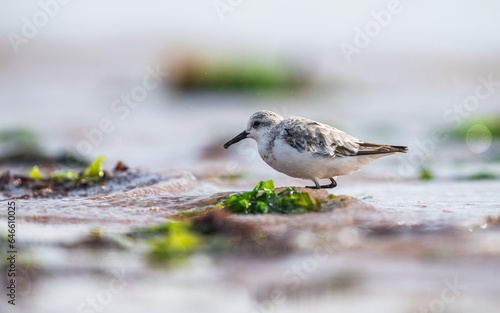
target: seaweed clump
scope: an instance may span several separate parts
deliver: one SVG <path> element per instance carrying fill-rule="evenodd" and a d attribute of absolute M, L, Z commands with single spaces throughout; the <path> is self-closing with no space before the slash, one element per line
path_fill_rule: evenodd
<path fill-rule="evenodd" d="M 0 175 L 0 191 L 4 191 L 4 196 L 9 197 L 30 197 L 27 192 L 31 191 L 31 196 L 36 197 L 52 197 L 67 196 L 69 192 L 76 192 L 80 195 L 102 193 L 101 186 L 111 179 L 116 180 L 120 178 L 119 173 L 128 171 L 128 167 L 120 162 L 117 165 L 113 171 L 113 175 L 103 169 L 103 165 L 106 157 L 100 156 L 86 168 L 79 171 L 71 170 L 44 172 L 36 165 L 34 165 L 28 175 L 23 175 L 11 174 L 10 171 L 6 171 Z M 95 190 L 87 189 L 92 186 Z M 81 194 L 86 191 L 88 193 Z"/>
<path fill-rule="evenodd" d="M 241 59 L 237 60 L 225 57 L 224 59 L 214 58 L 192 57 L 187 57 L 182 59 L 176 60 L 174 65 L 170 67 L 172 72 L 168 82 L 177 92 L 184 93 L 203 91 L 216 92 L 220 93 L 229 92 L 251 93 L 272 92 L 283 92 L 288 93 L 294 90 L 299 90 L 306 86 L 308 81 L 304 74 L 299 69 L 292 67 L 281 61 L 277 61 L 257 59 Z"/>
<path fill-rule="evenodd" d="M 310 196 L 308 192 L 298 192 L 294 187 L 289 187 L 277 193 L 274 187 L 274 183 L 271 179 L 267 181 L 262 181 L 256 185 L 252 191 L 231 196 L 221 203 L 221 206 L 236 214 L 294 214 L 319 211 L 323 203 L 315 198 Z"/>
<path fill-rule="evenodd" d="M 485 171 L 482 171 L 475 173 L 468 176 L 467 177 L 468 180 L 494 180 L 499 178 L 494 174 L 495 173 Z"/>
<path fill-rule="evenodd" d="M 93 162 L 82 172 L 78 173 L 72 170 L 68 170 L 64 172 L 57 172 L 51 173 L 50 178 L 44 178 L 38 166 L 34 165 L 28 176 L 29 180 L 38 181 L 44 180 L 48 182 L 55 181 L 55 182 L 74 181 L 72 182 L 85 181 L 98 182 L 103 180 L 105 177 L 105 173 L 103 169 L 102 165 L 105 161 L 105 156 L 100 156 Z"/>
<path fill-rule="evenodd" d="M 179 220 L 170 220 L 160 224 L 135 229 L 127 233 L 128 237 L 145 244 L 146 258 L 154 265 L 167 265 L 184 261 L 193 255 L 200 253 L 215 255 L 219 255 L 227 253 L 243 255 L 275 256 L 289 251 L 291 247 L 286 237 L 273 236 L 256 225 L 249 224 L 243 220 L 234 219 L 227 210 L 213 210 L 206 214 L 187 219 L 183 218 Z"/>
<path fill-rule="evenodd" d="M 434 175 L 430 168 L 426 167 L 421 167 L 420 170 L 419 176 L 420 180 L 427 181 L 429 181 L 434 179 Z"/>
<path fill-rule="evenodd" d="M 148 256 L 151 261 L 160 262 L 171 260 L 182 260 L 202 247 L 203 239 L 200 235 L 194 232 L 190 223 L 177 221 L 169 221 L 165 224 L 156 226 L 153 228 L 138 230 L 143 235 L 148 235 L 150 236 L 159 235 L 154 238 L 149 240 L 149 252 Z"/>

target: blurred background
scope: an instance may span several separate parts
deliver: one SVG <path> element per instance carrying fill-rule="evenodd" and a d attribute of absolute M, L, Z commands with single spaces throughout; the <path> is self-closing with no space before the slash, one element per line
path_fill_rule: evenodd
<path fill-rule="evenodd" d="M 1 131 L 24 130 L 31 131 L 48 154 L 58 154 L 69 151 L 89 160 L 105 154 L 112 163 L 120 158 L 132 166 L 169 167 L 206 170 L 200 163 L 232 152 L 223 152 L 220 145 L 243 129 L 249 116 L 259 109 L 269 109 L 285 116 L 300 115 L 331 124 L 367 141 L 409 145 L 412 152 L 423 149 L 417 144 L 431 137 L 435 130 L 454 131 L 456 136 L 449 136 L 423 157 L 415 156 L 415 170 L 407 175 L 417 175 L 421 163 L 435 162 L 442 145 L 452 139 L 463 147 L 442 156 L 448 161 L 465 158 L 485 161 L 466 145 L 466 132 L 477 123 L 487 126 L 489 132 L 480 126 L 475 132 L 481 152 L 492 153 L 487 138 L 497 136 L 500 112 L 498 85 L 485 89 L 486 96 L 468 109 L 455 109 L 485 80 L 500 81 L 500 43 L 496 31 L 500 26 L 495 1 L 361 1 L 352 4 L 338 1 L 291 2 L 287 1 L 215 1 L 145 1 L 69 1 L 65 4 L 54 1 L 5 2 L 1 4 L 0 99 L 5 112 L 0 117 Z M 264 173 L 272 173 L 259 158 L 249 156 L 239 151 L 230 156 L 239 166 L 222 164 L 220 170 L 227 171 L 265 168 Z M 150 82 L 151 71 L 158 73 Z M 145 80 L 150 88 L 141 87 Z"/>
<path fill-rule="evenodd" d="M 260 180 L 274 179 L 277 186 L 310 184 L 275 172 L 259 158 L 253 141 L 247 139 L 225 151 L 221 146 L 245 128 L 248 119 L 256 110 L 271 110 L 285 117 L 302 116 L 330 124 L 368 142 L 408 145 L 410 153 L 386 158 L 349 177 L 341 177 L 335 193 L 352 195 L 377 208 L 333 217 L 338 225 L 339 251 L 296 292 L 286 297 L 299 297 L 301 307 L 290 301 L 283 308 L 305 312 L 323 290 L 322 309 L 330 311 L 332 301 L 341 312 L 364 312 L 381 306 L 392 312 L 414 312 L 422 305 L 431 310 L 432 301 L 457 277 L 468 285 L 467 295 L 445 309 L 459 308 L 457 312 L 497 308 L 499 237 L 498 229 L 500 160 L 500 2 L 492 0 L 448 0 L 270 1 L 219 0 L 191 1 L 151 0 L 69 1 L 43 0 L 0 2 L 0 170 L 27 174 L 35 163 L 44 171 L 84 165 L 104 154 L 108 170 L 120 159 L 132 168 L 185 170 L 180 177 L 190 183 L 177 194 L 167 192 L 132 198 L 128 193 L 120 199 L 21 199 L 22 239 L 35 267 L 28 288 L 20 289 L 29 310 L 54 313 L 53 304 L 79 312 L 102 312 L 81 304 L 106 289 L 115 269 L 125 269 L 128 288 L 113 295 L 119 300 L 104 308 L 107 313 L 128 311 L 132 302 L 156 310 L 219 312 L 229 307 L 264 312 L 274 311 L 266 303 L 267 292 L 284 283 L 281 274 L 315 252 L 302 233 L 294 243 L 300 248 L 296 254 L 273 259 L 222 258 L 219 263 L 197 256 L 187 269 L 165 272 L 147 269 L 136 254 L 123 256 L 115 251 L 78 253 L 58 243 L 85 236 L 93 226 L 112 233 L 164 219 L 171 205 L 192 201 L 191 195 L 208 195 L 227 190 L 247 190 Z M 293 229 L 292 219 L 279 222 L 273 230 Z"/>

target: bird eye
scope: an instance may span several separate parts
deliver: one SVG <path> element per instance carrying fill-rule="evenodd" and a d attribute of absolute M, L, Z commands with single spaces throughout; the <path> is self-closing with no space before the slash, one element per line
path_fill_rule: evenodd
<path fill-rule="evenodd" d="M 256 127 L 260 125 L 262 123 L 258 121 L 256 121 L 253 123 L 253 127 Z"/>

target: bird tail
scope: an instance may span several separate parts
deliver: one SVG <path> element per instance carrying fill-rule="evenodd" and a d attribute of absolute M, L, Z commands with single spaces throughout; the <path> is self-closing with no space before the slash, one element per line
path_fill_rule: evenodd
<path fill-rule="evenodd" d="M 408 147 L 404 146 L 386 145 L 381 144 L 365 143 L 361 143 L 359 147 L 359 149 L 357 155 L 383 154 L 394 153 L 405 153 L 408 151 Z"/>
<path fill-rule="evenodd" d="M 393 150 L 395 151 L 393 152 L 399 152 L 404 153 L 408 152 L 408 147 L 406 146 L 398 146 L 390 145 L 389 147 Z"/>

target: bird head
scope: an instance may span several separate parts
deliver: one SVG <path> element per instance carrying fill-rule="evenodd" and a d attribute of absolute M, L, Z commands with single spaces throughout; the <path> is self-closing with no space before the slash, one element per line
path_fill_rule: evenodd
<path fill-rule="evenodd" d="M 272 129 L 278 125 L 283 119 L 280 115 L 270 111 L 258 111 L 251 116 L 248 121 L 246 130 L 245 130 L 229 141 L 223 146 L 227 149 L 231 145 L 240 141 L 246 138 L 251 138 L 257 141 L 266 136 L 270 133 Z"/>

